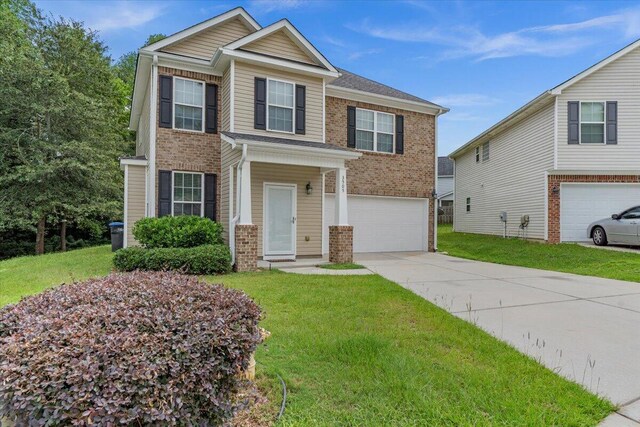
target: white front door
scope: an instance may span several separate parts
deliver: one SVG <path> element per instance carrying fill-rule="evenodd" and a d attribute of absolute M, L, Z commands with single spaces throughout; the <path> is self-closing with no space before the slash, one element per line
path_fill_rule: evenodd
<path fill-rule="evenodd" d="M 285 184 L 265 184 L 264 191 L 264 258 L 295 258 L 296 222 L 296 186 Z"/>

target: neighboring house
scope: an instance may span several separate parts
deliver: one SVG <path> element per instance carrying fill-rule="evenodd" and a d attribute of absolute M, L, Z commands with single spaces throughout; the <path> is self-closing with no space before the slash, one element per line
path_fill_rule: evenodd
<path fill-rule="evenodd" d="M 125 173 L 125 244 L 136 244 L 131 232 L 135 221 L 145 216 L 194 214 L 208 217 L 224 225 L 224 238 L 230 244 L 238 271 L 254 269 L 258 258 L 276 260 L 329 254 L 332 261 L 350 261 L 353 251 L 435 250 L 434 224 L 436 212 L 432 194 L 435 187 L 436 118 L 448 110 L 422 99 L 334 67 L 287 19 L 262 28 L 243 8 L 237 8 L 139 50 L 130 127 L 137 132 L 136 157 L 120 160 Z"/>
<path fill-rule="evenodd" d="M 587 227 L 589 223 L 640 203 L 640 41 L 636 41 L 602 61 L 539 96 L 451 154 L 455 162 L 455 204 L 454 227 L 456 231 L 492 234 L 503 234 L 504 226 L 500 219 L 500 212 L 507 212 L 507 235 L 523 234 L 528 237 L 552 242 L 588 240 Z M 522 231 L 519 226 L 523 215 L 529 216 L 528 226 Z"/>
<path fill-rule="evenodd" d="M 452 206 L 454 202 L 454 164 L 453 160 L 447 157 L 442 156 L 438 158 L 437 192 L 438 203 L 440 207 L 448 206 Z"/>

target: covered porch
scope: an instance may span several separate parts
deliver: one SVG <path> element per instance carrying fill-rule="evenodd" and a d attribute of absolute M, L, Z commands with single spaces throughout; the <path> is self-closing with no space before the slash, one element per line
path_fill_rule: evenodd
<path fill-rule="evenodd" d="M 225 227 L 225 237 L 229 244 L 237 271 L 247 271 L 256 269 L 258 260 L 293 260 L 303 257 L 319 257 L 328 252 L 331 262 L 349 262 L 353 255 L 353 229 L 349 224 L 347 205 L 347 169 L 344 161 L 358 158 L 361 154 L 345 148 L 322 143 L 227 132 L 222 132 L 221 220 Z M 329 171 L 335 171 L 339 188 L 335 200 L 333 224 L 328 230 L 323 229 L 325 211 L 324 176 Z M 324 238 L 325 233 L 329 233 L 328 239 Z"/>

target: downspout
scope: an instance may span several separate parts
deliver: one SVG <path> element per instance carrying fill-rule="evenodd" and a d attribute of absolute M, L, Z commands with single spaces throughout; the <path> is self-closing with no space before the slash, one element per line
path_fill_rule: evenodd
<path fill-rule="evenodd" d="M 435 117 L 434 124 L 434 135 L 435 139 L 434 150 L 434 189 L 436 192 L 436 197 L 433 198 L 434 210 L 434 219 L 433 223 L 434 231 L 434 237 L 433 246 L 434 252 L 437 252 L 438 211 L 437 192 L 438 161 L 438 153 L 437 149 L 438 139 L 438 127 L 437 125 L 438 117 L 446 111 L 439 109 Z"/>
<path fill-rule="evenodd" d="M 242 150 L 242 155 L 240 160 L 237 165 L 236 182 L 236 206 L 237 204 L 236 214 L 231 220 L 230 228 L 229 233 L 229 243 L 231 251 L 232 260 L 231 264 L 234 265 L 236 256 L 235 249 L 235 226 L 239 219 L 241 210 L 242 209 L 241 202 L 242 169 L 247 157 L 247 145 L 243 143 Z"/>
<path fill-rule="evenodd" d="M 150 117 L 150 128 L 149 132 L 150 136 L 149 158 L 149 175 L 148 196 L 149 205 L 147 208 L 147 216 L 152 217 L 156 217 L 156 142 L 157 110 L 158 106 L 157 101 L 158 79 L 158 56 L 154 54 L 153 59 L 151 76 Z"/>

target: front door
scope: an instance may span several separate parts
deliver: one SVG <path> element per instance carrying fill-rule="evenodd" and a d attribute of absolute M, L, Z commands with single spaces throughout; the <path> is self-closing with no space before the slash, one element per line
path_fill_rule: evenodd
<path fill-rule="evenodd" d="M 295 258 L 296 220 L 296 186 L 287 184 L 265 184 L 264 193 L 265 200 L 264 205 L 264 236 L 263 245 L 265 258 L 282 258 L 291 259 Z"/>

